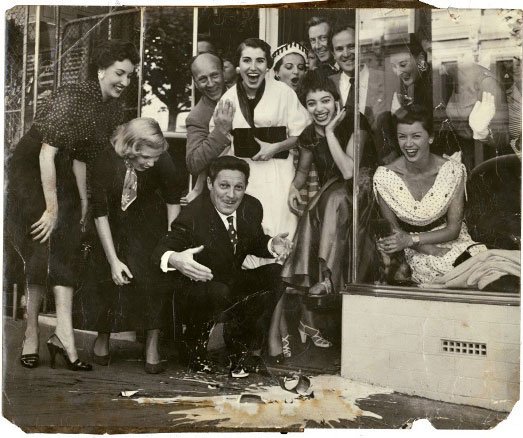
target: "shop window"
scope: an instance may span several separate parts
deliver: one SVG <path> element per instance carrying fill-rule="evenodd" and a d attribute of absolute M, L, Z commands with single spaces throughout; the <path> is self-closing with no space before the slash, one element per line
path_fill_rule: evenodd
<path fill-rule="evenodd" d="M 370 112 L 372 138 L 379 165 L 389 167 L 390 181 L 382 175 L 379 181 L 397 189 L 396 199 L 406 199 L 384 210 L 375 204 L 375 210 L 368 213 L 368 198 L 362 195 L 362 180 L 363 162 L 359 167 L 359 190 L 354 192 L 354 199 L 359 199 L 354 217 L 354 243 L 352 278 L 353 284 L 441 289 L 450 288 L 467 288 L 514 292 L 519 290 L 518 280 L 492 283 L 493 287 L 477 283 L 470 285 L 459 283 L 436 284 L 431 282 L 438 270 L 447 271 L 476 253 L 478 246 L 460 251 L 451 257 L 449 253 L 457 251 L 457 244 L 440 242 L 431 248 L 420 248 L 431 254 L 421 257 L 410 249 L 387 253 L 378 249 L 377 240 L 394 232 L 394 226 L 408 233 L 425 233 L 445 227 L 448 221 L 446 210 L 416 224 L 416 209 L 427 209 L 427 197 L 454 196 L 444 183 L 439 188 L 437 180 L 424 191 L 419 186 L 416 177 L 401 171 L 402 161 L 396 161 L 403 156 L 415 164 L 418 147 L 412 146 L 408 151 L 400 149 L 395 120 L 415 108 L 424 110 L 432 116 L 433 126 L 430 148 L 432 153 L 461 160 L 466 182 L 467 197 L 464 201 L 464 222 L 470 236 L 470 245 L 477 241 L 490 249 L 520 249 L 521 122 L 519 114 L 519 128 L 509 132 L 509 126 L 515 126 L 509 102 L 511 92 L 520 92 L 511 86 L 521 83 L 521 46 L 502 15 L 476 10 L 460 10 L 457 16 L 449 18 L 445 11 L 417 10 L 363 10 L 358 11 L 359 40 L 358 51 L 360 80 L 365 77 L 361 71 L 368 68 L 380 80 L 368 81 L 365 108 L 374 110 L 377 99 L 369 103 L 368 96 L 377 94 L 384 104 L 379 110 Z M 495 109 L 484 135 L 479 135 L 473 128 L 470 115 L 477 100 L 482 101 L 483 91 L 492 95 Z M 444 269 L 443 260 L 434 258 L 435 253 L 441 258 L 447 251 L 453 262 Z M 360 142 L 358 146 L 364 158 L 369 146 Z M 395 224 L 386 218 L 387 212 L 395 218 Z M 463 227 L 457 240 L 463 238 Z M 363 101 L 354 104 L 362 108 Z M 374 54 L 369 62 L 368 53 Z"/>

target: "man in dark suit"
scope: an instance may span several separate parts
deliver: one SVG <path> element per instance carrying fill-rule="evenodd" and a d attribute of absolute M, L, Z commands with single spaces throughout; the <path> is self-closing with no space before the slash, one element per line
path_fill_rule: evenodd
<path fill-rule="evenodd" d="M 246 256 L 252 254 L 260 257 L 282 259 L 286 258 L 292 247 L 286 233 L 271 237 L 264 234 L 262 227 L 263 211 L 261 204 L 256 198 L 245 194 L 249 176 L 249 166 L 245 161 L 233 156 L 223 156 L 214 160 L 209 167 L 207 182 L 209 193 L 202 194 L 186 207 L 171 225 L 171 230 L 159 243 L 153 255 L 154 262 L 160 265 L 163 271 L 175 270 L 177 275 L 176 292 L 188 306 L 183 316 L 188 325 L 187 340 L 191 356 L 190 367 L 194 370 L 203 370 L 209 368 L 206 351 L 209 334 L 214 323 L 226 320 L 228 329 L 224 335 L 230 353 L 237 355 L 259 351 L 268 332 L 269 321 L 276 301 L 280 283 L 280 264 L 273 263 L 250 270 L 242 270 L 241 266 Z"/>

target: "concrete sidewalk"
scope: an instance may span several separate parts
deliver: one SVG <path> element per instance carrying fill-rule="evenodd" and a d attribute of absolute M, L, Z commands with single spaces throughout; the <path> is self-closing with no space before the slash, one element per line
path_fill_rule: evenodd
<path fill-rule="evenodd" d="M 417 418 L 428 418 L 436 428 L 454 429 L 490 429 L 504 419 L 508 414 L 467 406 L 456 405 L 394 393 L 387 389 L 349 381 L 338 376 L 326 375 L 311 376 L 313 397 L 301 395 L 283 390 L 278 384 L 278 371 L 274 370 L 270 376 L 251 375 L 244 379 L 234 379 L 225 374 L 210 375 L 189 372 L 179 365 L 174 351 L 164 349 L 163 355 L 167 360 L 167 371 L 159 375 L 149 375 L 144 372 L 141 356 L 142 345 L 137 342 L 118 340 L 111 343 L 112 360 L 108 367 L 94 366 L 94 371 L 81 373 L 67 370 L 59 358 L 56 370 L 49 368 L 49 357 L 44 342 L 54 329 L 46 324 L 41 325 L 40 366 L 32 370 L 23 368 L 18 362 L 23 334 L 23 321 L 4 318 L 4 361 L 3 416 L 27 432 L 98 433 L 167 432 L 227 430 L 260 430 L 297 431 L 306 428 L 405 428 Z M 91 347 L 94 337 L 91 333 L 77 332 L 76 336 L 80 359 L 89 361 Z M 121 391 L 139 391 L 130 397 L 119 397 Z"/>

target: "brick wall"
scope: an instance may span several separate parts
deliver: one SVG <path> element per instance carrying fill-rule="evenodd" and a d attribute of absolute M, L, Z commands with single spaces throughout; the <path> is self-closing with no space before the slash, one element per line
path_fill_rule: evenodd
<path fill-rule="evenodd" d="M 342 355 L 342 376 L 355 380 L 389 387 L 398 392 L 450 402 L 477 406 L 509 412 L 519 397 L 519 379 L 520 307 L 404 299 L 356 295 L 343 295 Z M 483 356 L 444 352 L 442 346 L 442 339 L 462 341 L 486 344 L 487 353 Z"/>

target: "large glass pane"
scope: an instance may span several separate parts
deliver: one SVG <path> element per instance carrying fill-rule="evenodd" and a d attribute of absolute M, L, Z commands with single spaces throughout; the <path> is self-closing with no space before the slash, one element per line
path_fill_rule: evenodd
<path fill-rule="evenodd" d="M 362 84 L 365 91 L 365 68 L 378 79 L 367 81 L 365 115 L 370 127 L 380 167 L 373 178 L 376 208 L 366 222 L 357 225 L 360 231 L 368 225 L 368 232 L 358 234 L 357 248 L 360 266 L 364 259 L 362 255 L 367 249 L 370 262 L 367 269 L 358 270 L 357 283 L 433 287 L 479 287 L 478 283 L 441 283 L 443 276 L 468 258 L 489 248 L 520 249 L 520 238 L 521 110 L 521 41 L 511 27 L 515 19 L 510 11 L 488 10 L 464 10 L 454 11 L 421 9 L 407 10 L 359 10 L 360 108 L 362 112 Z M 357 218 L 362 220 L 366 207 L 359 198 Z M 494 288 L 505 288 L 501 283 L 492 283 Z M 371 94 L 378 98 L 369 100 Z"/>

